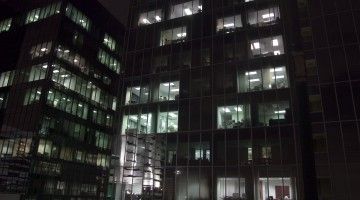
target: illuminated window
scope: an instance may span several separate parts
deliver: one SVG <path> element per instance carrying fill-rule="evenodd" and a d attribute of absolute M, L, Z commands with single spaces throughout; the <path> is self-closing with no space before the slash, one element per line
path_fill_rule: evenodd
<path fill-rule="evenodd" d="M 103 42 L 104 45 L 107 46 L 110 50 L 114 51 L 116 48 L 116 42 L 112 37 L 107 34 L 105 34 Z"/>
<path fill-rule="evenodd" d="M 222 106 L 217 108 L 218 123 L 217 127 L 220 129 L 239 128 L 247 127 L 250 126 L 250 106 L 248 105 L 234 105 L 232 106 Z"/>
<path fill-rule="evenodd" d="M 161 9 L 157 9 L 159 10 L 155 10 L 141 13 L 139 17 L 138 25 L 146 25 L 161 22 L 163 19 L 164 18 L 163 13 Z"/>
<path fill-rule="evenodd" d="M 170 29 L 162 31 L 161 30 L 160 42 L 160 46 L 167 45 L 173 43 L 175 43 L 184 42 L 187 37 L 187 33 L 186 28 L 184 25 L 183 27 L 173 28 L 175 29 Z"/>
<path fill-rule="evenodd" d="M 241 15 L 236 15 L 234 16 L 233 16 L 217 19 L 217 32 L 229 33 L 233 31 L 238 28 L 242 27 Z"/>
<path fill-rule="evenodd" d="M 122 128 L 122 134 L 129 133 L 150 133 L 154 132 L 153 127 L 154 120 L 153 122 L 153 115 L 150 113 L 147 113 L 143 114 L 123 115 Z"/>
<path fill-rule="evenodd" d="M 261 10 L 253 11 L 248 12 L 248 23 L 251 25 L 263 26 L 270 25 L 274 23 L 279 19 L 280 19 L 280 14 L 279 7 L 274 7 L 265 9 Z"/>
<path fill-rule="evenodd" d="M 119 74 L 120 74 L 120 62 L 118 60 L 114 58 L 110 55 L 101 49 L 99 49 L 98 54 L 98 58 L 99 62 L 103 64 L 110 69 L 115 72 Z"/>
<path fill-rule="evenodd" d="M 168 112 L 160 112 L 158 118 L 158 127 L 157 131 L 158 133 L 177 132 L 178 130 L 178 111 L 170 111 Z"/>
<path fill-rule="evenodd" d="M 91 23 L 87 16 L 86 16 L 72 5 L 70 4 L 68 4 L 66 8 L 66 16 L 70 18 L 73 22 L 79 25 L 83 28 L 89 31 L 90 29 L 90 25 Z"/>
<path fill-rule="evenodd" d="M 191 1 L 171 6 L 170 11 L 170 19 L 191 15 L 198 13 L 202 11 L 202 5 L 199 0 L 193 0 L 195 1 Z"/>
<path fill-rule="evenodd" d="M 128 87 L 126 91 L 125 104 L 125 105 L 132 104 L 147 103 L 149 100 L 149 95 L 150 97 L 149 91 L 149 87 L 147 86 L 139 87 L 141 86 L 136 86 L 134 87 Z"/>
<path fill-rule="evenodd" d="M 269 103 L 263 103 L 259 104 L 259 119 L 260 125 L 267 125 L 265 126 L 271 125 L 275 125 L 278 123 L 282 123 L 287 122 L 291 119 L 289 119 L 290 112 L 289 107 L 289 103 L 285 101 L 281 101 L 283 102 Z"/>
<path fill-rule="evenodd" d="M 256 40 L 252 40 L 250 43 L 250 47 L 252 55 L 252 57 L 263 57 L 268 56 L 279 55 L 284 54 L 284 47 L 283 40 L 281 35 L 277 36 L 276 36 L 258 39 Z"/>
<path fill-rule="evenodd" d="M 179 96 L 180 86 L 180 82 L 178 81 L 172 81 L 170 82 L 164 82 L 160 83 L 159 88 L 159 101 L 164 101 L 177 100 Z"/>
<path fill-rule="evenodd" d="M 0 33 L 5 32 L 10 30 L 12 22 L 12 18 L 8 19 L 6 19 L 2 21 L 0 21 Z"/>
<path fill-rule="evenodd" d="M 60 13 L 61 2 L 57 3 L 54 3 L 46 7 L 34 9 L 27 13 L 25 24 L 27 24 L 41 20 L 56 14 Z"/>

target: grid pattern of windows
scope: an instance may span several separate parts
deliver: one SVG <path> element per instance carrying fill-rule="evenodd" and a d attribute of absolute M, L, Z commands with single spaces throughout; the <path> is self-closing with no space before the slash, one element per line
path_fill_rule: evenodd
<path fill-rule="evenodd" d="M 41 8 L 34 9 L 27 13 L 25 24 L 27 24 L 39 21 L 40 20 L 47 18 L 55 14 L 61 13 L 60 12 L 61 2 L 57 2 L 45 7 Z"/>
<path fill-rule="evenodd" d="M 107 34 L 104 35 L 103 44 L 106 46 L 111 50 L 114 51 L 116 48 L 116 42 L 112 37 Z"/>
<path fill-rule="evenodd" d="M 104 51 L 105 50 L 99 49 L 98 54 L 98 60 L 107 67 L 117 73 L 120 74 L 120 70 L 121 66 L 119 61 Z"/>
<path fill-rule="evenodd" d="M 52 42 L 45 42 L 43 43 L 42 43 L 32 46 L 29 53 L 30 53 L 31 59 L 39 58 L 49 54 L 51 50 L 52 46 Z"/>
<path fill-rule="evenodd" d="M 12 22 L 12 18 L 8 18 L 10 19 L 7 19 L 0 21 L 0 33 L 5 32 L 10 30 Z"/>
<path fill-rule="evenodd" d="M 73 22 L 77 24 L 88 31 L 90 30 L 91 23 L 87 16 L 86 16 L 80 11 L 73 6 L 74 5 L 68 4 L 66 8 L 66 16 L 70 18 Z"/>

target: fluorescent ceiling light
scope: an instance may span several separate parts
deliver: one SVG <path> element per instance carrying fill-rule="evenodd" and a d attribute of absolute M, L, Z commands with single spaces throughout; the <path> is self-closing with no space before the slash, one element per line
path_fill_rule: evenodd
<path fill-rule="evenodd" d="M 43 52 L 44 52 L 48 49 L 46 48 L 41 48 L 40 50 Z"/>
<path fill-rule="evenodd" d="M 150 24 L 150 22 L 147 18 L 143 18 L 145 19 L 142 19 L 142 22 L 145 24 Z"/>
<path fill-rule="evenodd" d="M 70 50 L 66 50 L 63 52 L 68 53 L 70 52 Z"/>
<path fill-rule="evenodd" d="M 235 107 L 234 109 L 239 112 L 242 112 L 243 111 L 241 107 Z"/>
<path fill-rule="evenodd" d="M 254 49 L 260 49 L 260 43 L 258 42 L 254 42 L 251 46 L 252 51 Z"/>
<path fill-rule="evenodd" d="M 283 79 L 284 77 L 284 75 L 280 75 L 276 76 L 273 76 L 272 79 Z"/>
<path fill-rule="evenodd" d="M 143 119 L 147 119 L 147 115 L 141 115 L 142 120 Z"/>
<path fill-rule="evenodd" d="M 267 19 L 273 17 L 274 17 L 274 13 L 266 13 L 268 14 L 263 14 L 262 17 L 263 19 Z"/>
<path fill-rule="evenodd" d="M 179 92 L 179 91 L 178 87 L 177 89 L 172 89 L 169 91 L 174 92 Z"/>
<path fill-rule="evenodd" d="M 186 32 L 182 33 L 178 33 L 177 36 L 178 37 L 186 37 L 187 33 L 186 35 Z"/>
<path fill-rule="evenodd" d="M 163 83 L 163 85 L 167 87 L 170 86 L 174 86 L 175 84 L 171 82 L 167 82 L 169 83 Z"/>
<path fill-rule="evenodd" d="M 273 46 L 279 46 L 279 44 L 278 39 L 273 39 L 272 42 Z"/>
<path fill-rule="evenodd" d="M 41 91 L 37 91 L 37 94 L 41 94 Z"/>
<path fill-rule="evenodd" d="M 70 76 L 67 74 L 65 74 L 60 76 L 63 78 Z"/>
<path fill-rule="evenodd" d="M 227 23 L 229 24 L 224 24 L 224 27 L 228 27 L 226 28 L 230 27 L 234 27 L 234 23 Z"/>
<path fill-rule="evenodd" d="M 161 21 L 161 17 L 157 15 L 155 17 L 156 21 L 159 21 L 157 22 Z"/>
<path fill-rule="evenodd" d="M 274 111 L 275 114 L 285 114 L 286 112 L 286 110 L 281 110 L 277 111 Z"/>
<path fill-rule="evenodd" d="M 251 71 L 253 72 L 247 72 L 244 74 L 248 76 L 249 75 L 256 75 L 258 73 L 255 71 Z"/>
<path fill-rule="evenodd" d="M 129 118 L 134 120 L 137 121 L 138 120 L 137 116 L 130 116 Z"/>
<path fill-rule="evenodd" d="M 184 10 L 185 14 L 188 15 L 192 15 L 192 11 L 188 8 L 187 8 L 185 9 Z"/>
<path fill-rule="evenodd" d="M 46 64 L 42 66 L 43 69 L 47 69 L 48 67 L 48 65 Z"/>
<path fill-rule="evenodd" d="M 134 89 L 136 90 L 140 90 L 140 87 L 135 87 Z"/>
<path fill-rule="evenodd" d="M 227 113 L 231 112 L 230 111 L 230 109 L 226 107 L 227 108 L 223 108 L 223 111 Z"/>
<path fill-rule="evenodd" d="M 55 69 L 54 71 L 53 69 L 53 73 L 59 73 L 59 70 Z"/>
<path fill-rule="evenodd" d="M 280 55 L 282 53 L 278 50 L 276 50 L 275 52 L 274 50 L 274 55 Z"/>
<path fill-rule="evenodd" d="M 280 72 L 284 70 L 282 69 L 284 68 L 280 67 L 278 68 L 272 69 L 274 68 L 270 69 L 270 72 Z"/>
<path fill-rule="evenodd" d="M 248 81 L 253 82 L 259 82 L 261 80 L 257 78 L 258 79 L 251 79 Z"/>
<path fill-rule="evenodd" d="M 202 9 L 202 5 L 199 5 L 198 7 L 201 11 Z"/>

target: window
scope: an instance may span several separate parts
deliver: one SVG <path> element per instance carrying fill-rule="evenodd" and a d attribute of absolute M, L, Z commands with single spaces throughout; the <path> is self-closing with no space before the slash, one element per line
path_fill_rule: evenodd
<path fill-rule="evenodd" d="M 291 179 L 293 178 L 287 177 L 260 177 L 257 184 L 258 184 L 258 194 L 260 198 L 258 199 L 260 200 L 275 199 L 296 199 L 295 195 L 294 197 L 295 192 L 295 188 L 293 186 L 294 180 Z"/>
<path fill-rule="evenodd" d="M 70 18 L 72 21 L 88 31 L 90 30 L 90 24 L 91 24 L 89 19 L 81 12 L 72 5 L 70 4 L 68 4 L 66 8 L 66 16 Z"/>
<path fill-rule="evenodd" d="M 284 66 L 277 66 L 279 67 L 268 68 L 256 70 L 241 72 L 238 81 L 238 86 L 239 92 L 259 91 L 264 90 L 274 89 L 287 88 L 288 86 L 288 80 L 287 76 L 286 67 Z"/>
<path fill-rule="evenodd" d="M 50 157 L 53 147 L 53 145 L 52 141 L 51 141 L 40 139 L 39 142 L 37 152 L 37 154 L 42 155 L 49 157 Z"/>
<path fill-rule="evenodd" d="M 130 115 L 124 115 L 122 125 L 122 132 L 123 134 L 128 133 L 150 133 L 154 132 L 153 129 L 153 118 L 151 113 L 145 113 L 147 114 L 142 114 L 136 115 L 138 114 Z"/>
<path fill-rule="evenodd" d="M 114 58 L 104 51 L 100 49 L 99 48 L 98 55 L 98 60 L 103 64 L 113 71 L 114 71 L 119 74 L 120 74 L 120 62 L 116 59 Z"/>
<path fill-rule="evenodd" d="M 126 91 L 125 104 L 126 105 L 132 104 L 147 103 L 149 99 L 149 87 L 147 86 L 139 87 L 141 86 L 138 86 L 134 87 L 128 87 Z"/>
<path fill-rule="evenodd" d="M 88 74 L 89 72 L 89 68 L 85 59 L 85 58 L 65 47 L 61 45 L 59 45 L 56 50 L 56 56 L 60 59 L 61 59 L 74 66 L 78 67 L 83 73 Z"/>
<path fill-rule="evenodd" d="M 177 132 L 178 130 L 178 111 L 171 111 L 167 112 L 160 112 L 158 118 L 158 128 L 157 132 L 160 133 L 173 132 Z"/>
<path fill-rule="evenodd" d="M 48 66 L 47 62 L 42 64 L 36 65 L 31 67 L 30 72 L 28 78 L 28 82 L 40 80 L 45 79 L 46 74 Z"/>
<path fill-rule="evenodd" d="M 2 21 L 0 21 L 0 33 L 5 32 L 10 30 L 12 22 L 12 18 L 8 18 L 10 19 L 6 19 Z"/>
<path fill-rule="evenodd" d="M 277 22 L 280 18 L 280 14 L 279 7 L 273 7 L 271 8 L 264 9 L 262 10 L 252 11 L 248 12 L 248 23 L 253 26 L 264 26 L 273 24 Z"/>
<path fill-rule="evenodd" d="M 245 187 L 245 178 L 231 177 L 225 177 L 221 178 L 217 178 L 217 200 L 230 199 L 247 199 Z"/>
<path fill-rule="evenodd" d="M 195 160 L 206 160 L 210 161 L 210 149 L 197 148 L 199 149 L 195 149 Z"/>
<path fill-rule="evenodd" d="M 30 51 L 31 59 L 38 58 L 46 55 L 50 53 L 52 44 L 52 42 L 43 42 L 45 43 L 38 44 L 34 46 L 32 46 Z"/>
<path fill-rule="evenodd" d="M 267 146 L 261 148 L 262 152 L 261 157 L 264 159 L 271 159 L 272 156 L 271 151 L 271 147 Z"/>
<path fill-rule="evenodd" d="M 2 109 L 6 108 L 7 104 L 8 94 L 6 93 L 0 93 L 0 109 Z"/>
<path fill-rule="evenodd" d="M 96 146 L 100 148 L 109 149 L 111 144 L 110 143 L 111 139 L 110 141 L 110 136 L 104 133 L 98 131 L 97 130 L 95 134 L 96 140 Z"/>
<path fill-rule="evenodd" d="M 0 88 L 2 87 L 11 86 L 13 83 L 15 72 L 16 71 L 6 71 L 8 72 L 4 72 L 0 74 Z"/>
<path fill-rule="evenodd" d="M 253 155 L 252 148 L 251 147 L 247 148 L 248 155 L 247 153 L 248 157 L 248 161 L 252 161 L 253 159 Z"/>
<path fill-rule="evenodd" d="M 249 105 L 234 105 L 232 106 L 225 106 L 219 107 L 217 108 L 218 122 L 218 129 L 240 128 L 251 126 L 250 125 L 250 109 Z"/>
<path fill-rule="evenodd" d="M 59 84 L 64 87 L 73 91 L 83 96 L 88 99 L 100 104 L 103 108 L 112 108 L 114 99 L 114 97 L 113 97 L 101 89 L 94 83 L 83 78 L 67 70 L 61 67 L 57 64 L 56 64 L 54 65 L 53 66 L 52 77 L 52 81 Z"/>
<path fill-rule="evenodd" d="M 179 97 L 180 82 L 178 81 L 174 81 L 170 82 L 166 82 L 160 83 L 159 88 L 159 101 L 164 101 L 177 100 Z"/>
<path fill-rule="evenodd" d="M 116 42 L 112 37 L 105 33 L 104 37 L 103 44 L 109 48 L 110 50 L 114 51 L 116 48 Z"/>
<path fill-rule="evenodd" d="M 24 102 L 24 105 L 28 105 L 36 102 L 40 100 L 41 94 L 41 87 L 37 88 L 31 88 L 26 91 Z"/>
<path fill-rule="evenodd" d="M 284 49 L 282 36 L 273 36 L 275 37 L 270 37 L 258 39 L 256 40 L 252 40 L 250 45 L 251 49 L 252 57 L 262 57 L 266 56 L 279 55 L 284 54 Z"/>
<path fill-rule="evenodd" d="M 53 15 L 56 14 L 60 13 L 60 10 L 61 4 L 59 1 L 58 3 L 54 3 L 46 7 L 34 9 L 27 13 L 25 24 L 33 23 L 34 22 L 44 19 Z"/>
<path fill-rule="evenodd" d="M 30 148 L 32 141 L 32 140 L 28 138 L 18 138 L 14 139 L 0 139 L 0 157 L 3 158 L 3 156 L 17 156 L 21 155 L 28 156 L 26 155 L 30 152 Z"/>
<path fill-rule="evenodd" d="M 167 45 L 173 43 L 185 42 L 183 41 L 186 39 L 187 35 L 186 27 L 184 25 L 183 27 L 173 28 L 175 29 L 170 29 L 162 31 L 161 30 L 160 42 L 160 46 Z"/>
<path fill-rule="evenodd" d="M 241 15 L 237 15 L 233 16 L 217 19 L 217 32 L 220 32 L 229 33 L 233 31 L 238 28 L 242 27 Z"/>
<path fill-rule="evenodd" d="M 202 11 L 202 6 L 199 0 L 193 0 L 195 1 L 191 1 L 171 6 L 170 11 L 170 19 L 191 15 L 198 13 Z"/>
<path fill-rule="evenodd" d="M 49 90 L 47 97 L 47 103 L 48 105 L 68 113 L 83 119 L 87 119 L 88 113 L 88 105 L 85 103 L 76 99 L 73 97 L 68 96 L 58 91 L 54 90 Z"/>
<path fill-rule="evenodd" d="M 290 112 L 289 107 L 289 103 L 284 101 L 283 102 L 271 103 L 265 103 L 259 104 L 259 119 L 260 125 L 275 125 L 278 123 L 284 123 L 291 119 L 289 119 Z"/>
<path fill-rule="evenodd" d="M 161 9 L 157 9 L 159 10 L 155 10 L 141 13 L 139 17 L 138 25 L 146 25 L 155 23 L 160 22 L 162 21 L 163 17 L 163 13 Z"/>
<path fill-rule="evenodd" d="M 97 109 L 93 109 L 92 114 L 92 122 L 96 123 L 100 125 L 107 126 L 109 127 L 112 126 L 112 116 L 101 110 Z"/>

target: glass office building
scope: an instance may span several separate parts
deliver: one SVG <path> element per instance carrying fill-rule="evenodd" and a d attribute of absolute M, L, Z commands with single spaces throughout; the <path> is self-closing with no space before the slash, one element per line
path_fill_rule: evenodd
<path fill-rule="evenodd" d="M 129 20 L 129 27 L 126 38 L 126 53 L 124 75 L 122 79 L 120 121 L 121 129 L 114 152 L 117 156 L 114 178 L 117 188 L 114 192 L 114 199 L 247 199 L 265 200 L 272 199 L 303 199 L 303 169 L 301 153 L 300 134 L 302 130 L 297 119 L 297 96 L 293 39 L 294 30 L 288 27 L 293 24 L 290 2 L 270 0 L 166 1 L 131 1 Z"/>
<path fill-rule="evenodd" d="M 45 0 L 28 3 L 12 0 L 0 4 L 1 15 L 0 22 L 0 109 L 1 128 L 0 137 L 0 199 L 12 199 L 4 193 L 18 194 L 24 199 L 104 199 L 107 193 L 111 156 L 111 141 L 115 134 L 114 125 L 117 117 L 116 112 L 119 107 L 117 86 L 124 66 L 121 61 L 124 27 L 118 22 L 98 3 L 94 1 L 84 4 L 80 1 L 57 1 Z M 96 8 L 96 13 L 91 11 Z"/>

